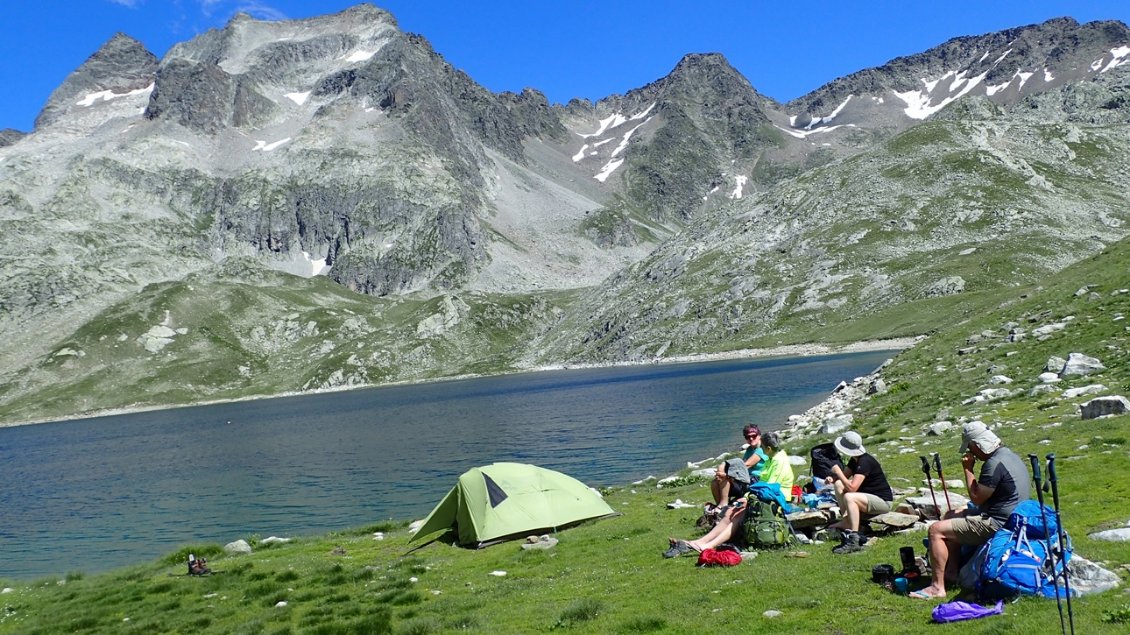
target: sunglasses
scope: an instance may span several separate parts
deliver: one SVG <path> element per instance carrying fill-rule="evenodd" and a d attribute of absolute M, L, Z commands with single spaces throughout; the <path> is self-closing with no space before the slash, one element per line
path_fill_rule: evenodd
<path fill-rule="evenodd" d="M 759 437 L 759 435 L 757 434 L 746 434 L 745 437 L 747 439 L 755 439 Z"/>

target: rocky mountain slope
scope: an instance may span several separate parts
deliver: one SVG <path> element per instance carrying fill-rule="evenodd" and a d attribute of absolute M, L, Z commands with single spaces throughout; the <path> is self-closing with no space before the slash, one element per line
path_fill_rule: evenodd
<path fill-rule="evenodd" d="M 537 90 L 492 94 L 437 56 L 423 37 L 402 33 L 391 15 L 368 4 L 338 14 L 290 22 L 260 22 L 241 14 L 224 27 L 175 46 L 160 61 L 125 34 L 112 38 L 53 93 L 31 133 L 0 132 L 0 359 L 0 420 L 17 421 L 133 405 L 155 405 L 505 370 L 548 364 L 660 359 L 669 355 L 808 341 L 830 342 L 928 332 L 941 320 L 991 304 L 1001 288 L 1042 278 L 1124 236 L 1130 30 L 1115 21 L 1080 25 L 1068 19 L 947 42 L 934 49 L 847 76 L 787 105 L 764 97 L 719 54 L 688 54 L 667 77 L 600 101 L 551 105 Z"/>

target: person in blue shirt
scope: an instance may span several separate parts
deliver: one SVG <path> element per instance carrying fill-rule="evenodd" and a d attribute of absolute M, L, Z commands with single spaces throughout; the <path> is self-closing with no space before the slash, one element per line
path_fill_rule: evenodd
<path fill-rule="evenodd" d="M 724 462 L 718 466 L 714 479 L 711 483 L 711 490 L 713 497 L 713 505 L 707 504 L 705 512 L 708 517 L 713 515 L 718 517 L 720 508 L 727 506 L 735 500 L 744 496 L 748 489 L 740 486 L 735 487 L 734 482 L 727 472 L 727 464 Z M 757 425 L 747 424 L 742 428 L 742 434 L 746 441 L 745 451 L 742 458 L 750 476 L 749 483 L 757 482 L 768 458 L 761 446 L 761 434 Z"/>

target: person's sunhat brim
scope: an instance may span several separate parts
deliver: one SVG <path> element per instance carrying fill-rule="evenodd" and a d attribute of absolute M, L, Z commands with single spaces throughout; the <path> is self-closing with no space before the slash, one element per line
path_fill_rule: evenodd
<path fill-rule="evenodd" d="M 857 447 L 846 446 L 843 441 L 845 437 L 841 436 L 834 440 L 834 445 L 841 454 L 851 457 L 855 457 L 863 455 L 866 451 L 862 443 Z"/>

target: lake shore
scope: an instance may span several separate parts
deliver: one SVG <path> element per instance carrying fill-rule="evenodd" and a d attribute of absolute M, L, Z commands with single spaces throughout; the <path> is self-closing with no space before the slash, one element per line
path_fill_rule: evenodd
<path fill-rule="evenodd" d="M 912 347 L 921 338 L 909 337 L 879 340 L 867 340 L 843 344 L 824 344 L 818 343 L 787 345 L 773 347 L 667 357 L 636 361 L 564 364 L 540 366 L 491 376 L 561 370 L 694 363 L 740 359 L 783 357 L 802 357 L 888 350 L 902 350 Z M 107 409 L 47 419 L 12 422 L 0 422 L 0 428 L 60 422 L 136 413 L 277 398 L 338 392 L 351 390 L 463 380 L 486 376 L 479 373 L 441 378 L 346 386 L 334 388 L 305 391 L 293 391 L 267 395 L 259 395 L 236 398 L 201 401 L 187 404 L 142 406 Z"/>

